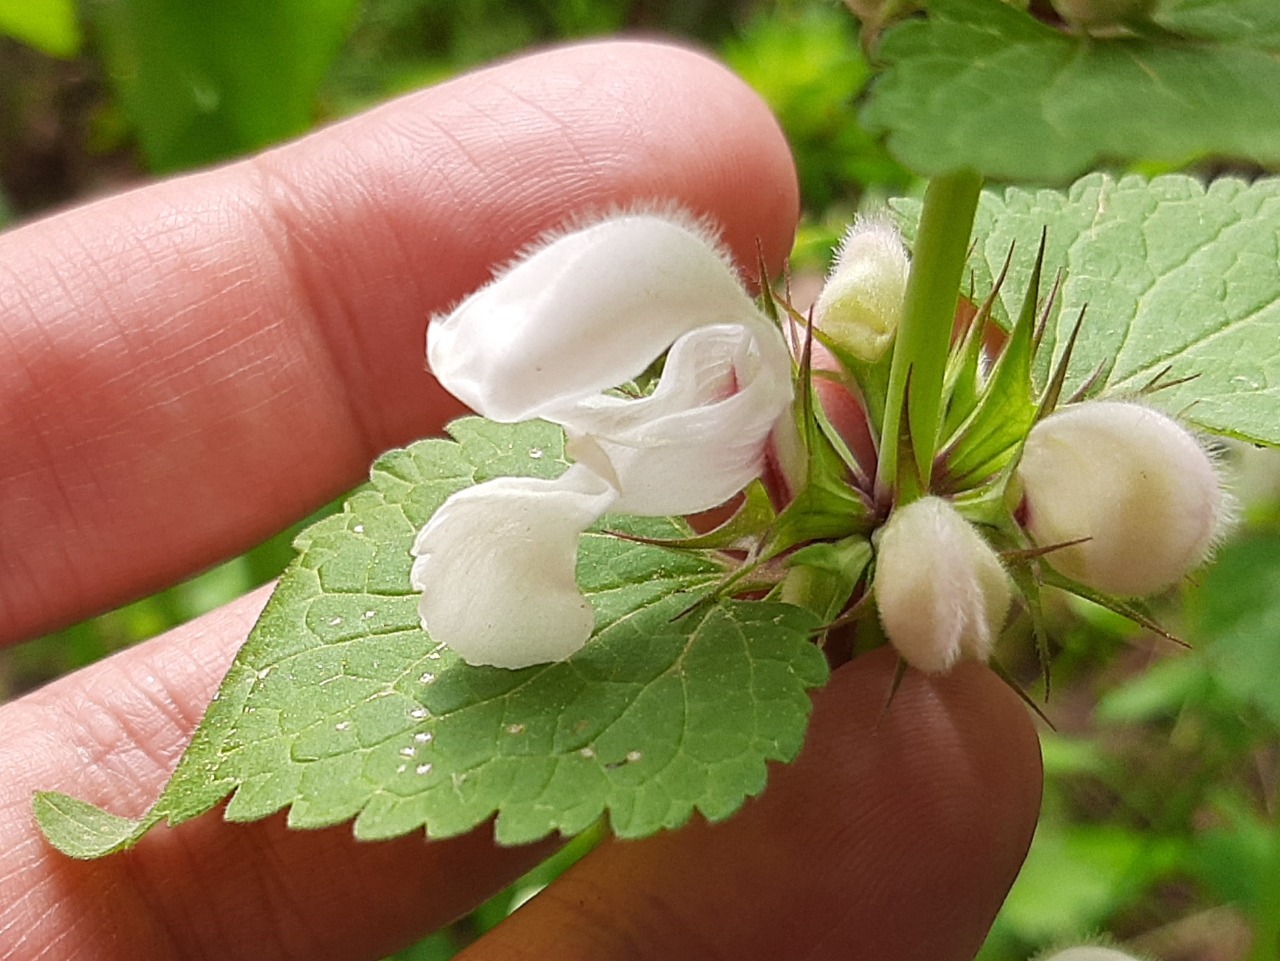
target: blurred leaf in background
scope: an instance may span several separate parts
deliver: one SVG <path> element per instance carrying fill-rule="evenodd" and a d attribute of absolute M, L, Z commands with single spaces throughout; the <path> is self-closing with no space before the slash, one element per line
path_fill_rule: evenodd
<path fill-rule="evenodd" d="M 525 0 L 366 0 L 325 86 L 324 94 L 341 114 L 350 113 L 389 96 L 444 80 L 466 69 L 538 44 L 616 32 L 628 26 L 635 0 Z"/>
<path fill-rule="evenodd" d="M 85 11 L 97 38 L 106 73 L 138 135 L 150 169 L 162 173 L 232 157 L 306 131 L 313 123 L 317 92 L 352 21 L 359 0 L 231 0 L 86 0 Z"/>
<path fill-rule="evenodd" d="M 894 161 L 857 121 L 854 102 L 872 75 L 859 45 L 854 19 L 838 6 L 791 5 L 773 9 L 764 6 L 737 35 L 727 39 L 721 51 L 726 62 L 761 94 L 778 117 L 795 154 L 802 195 L 807 211 L 821 213 L 834 203 L 855 204 L 864 188 L 873 184 L 880 192 L 899 193 L 912 183 L 913 175 Z"/>
<path fill-rule="evenodd" d="M 0 33 L 31 46 L 52 57 L 69 58 L 79 53 L 82 41 L 77 16 L 75 0 L 0 0 Z"/>

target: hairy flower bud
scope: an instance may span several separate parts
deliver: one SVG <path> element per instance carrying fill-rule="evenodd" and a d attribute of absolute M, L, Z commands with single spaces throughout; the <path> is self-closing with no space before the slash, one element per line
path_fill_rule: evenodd
<path fill-rule="evenodd" d="M 909 260 L 906 248 L 897 230 L 887 219 L 865 218 L 857 221 L 845 234 L 826 282 L 814 306 L 814 326 L 835 345 L 863 361 L 874 362 L 884 356 L 900 322 L 909 270 Z"/>
<path fill-rule="evenodd" d="M 1138 961 L 1133 956 L 1112 948 L 1094 945 L 1070 948 L 1056 953 L 1043 959 L 1043 961 Z"/>
<path fill-rule="evenodd" d="M 1218 473 L 1206 452 L 1189 432 L 1161 413 L 1135 403 L 1098 401 L 1067 406 L 1036 424 L 1029 435 L 1018 470 L 1025 498 L 1027 531 L 1043 547 L 1089 538 L 1081 543 L 1049 552 L 1044 559 L 1061 573 L 1097 590 L 1124 596 L 1146 596 L 1167 589 L 1207 557 L 1220 525 L 1224 505 Z"/>
<path fill-rule="evenodd" d="M 948 671 L 963 654 L 985 661 L 1009 610 L 1011 591 L 1008 577 L 994 551 L 974 528 L 947 501 L 931 495 L 911 503 L 893 513 L 880 534 L 873 588 L 881 622 L 891 643 L 911 666 L 931 674 Z"/>

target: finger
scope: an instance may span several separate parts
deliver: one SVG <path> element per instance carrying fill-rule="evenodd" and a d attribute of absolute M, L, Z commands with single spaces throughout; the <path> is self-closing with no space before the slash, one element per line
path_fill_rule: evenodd
<path fill-rule="evenodd" d="M 798 762 L 773 770 L 765 793 L 728 822 L 712 826 L 703 823 L 638 842 L 608 841 L 464 955 L 468 960 L 537 961 L 604 961 L 700 958 L 913 961 L 967 961 L 975 955 L 1027 851 L 1038 811 L 1041 775 L 1037 738 L 1022 704 L 991 672 L 970 661 L 941 679 L 908 671 L 888 711 L 881 715 L 896 664 L 887 648 L 850 663 L 817 695 L 810 733 Z"/>
<path fill-rule="evenodd" d="M 374 453 L 433 431 L 458 411 L 423 370 L 426 319 L 481 283 L 491 267 L 564 218 L 666 197 L 724 224 L 726 239 L 744 263 L 754 263 L 757 237 L 775 264 L 789 245 L 797 209 L 794 175 L 785 142 L 763 103 L 726 70 L 691 51 L 645 43 L 608 43 L 569 48 L 514 61 L 414 95 L 259 157 L 106 200 L 0 236 L 0 436 L 0 639 L 28 635 L 150 590 L 248 546 L 363 478 Z"/>
<path fill-rule="evenodd" d="M 428 844 L 418 835 L 380 844 L 354 842 L 349 824 L 323 831 L 288 831 L 279 817 L 249 825 L 229 825 L 214 814 L 172 829 L 156 828 L 133 850 L 97 861 L 73 861 L 50 848 L 37 833 L 30 808 L 35 790 L 62 790 L 129 816 L 139 816 L 157 796 L 267 595 L 260 591 L 217 612 L 82 671 L 0 709 L 0 931 L 0 954 L 8 961 L 91 958 L 95 961 L 188 961 L 201 958 L 254 961 L 378 958 L 467 911 L 549 853 L 548 845 L 506 849 L 493 847 L 488 827 L 461 838 Z"/>

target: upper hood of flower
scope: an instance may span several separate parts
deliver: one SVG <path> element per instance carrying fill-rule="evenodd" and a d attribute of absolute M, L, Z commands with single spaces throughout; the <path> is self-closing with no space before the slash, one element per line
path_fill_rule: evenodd
<path fill-rule="evenodd" d="M 775 338 L 785 352 L 780 335 L 755 307 L 726 258 L 705 229 L 690 221 L 669 219 L 653 214 L 628 214 L 557 237 L 512 266 L 448 314 L 431 320 L 428 332 L 428 360 L 433 373 L 450 392 L 488 418 L 508 423 L 539 417 L 636 378 L 682 334 L 714 323 L 749 327 L 758 339 Z"/>

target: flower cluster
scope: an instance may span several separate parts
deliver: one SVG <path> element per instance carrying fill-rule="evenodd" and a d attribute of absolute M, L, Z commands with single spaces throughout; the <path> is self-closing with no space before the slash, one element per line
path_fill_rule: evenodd
<path fill-rule="evenodd" d="M 1169 417 L 1133 401 L 1093 401 L 1068 405 L 1034 423 L 1021 449 L 1006 454 L 1014 475 L 1003 479 L 1018 509 L 982 534 L 947 498 L 931 495 L 897 504 L 875 536 L 876 558 L 872 589 L 883 631 L 905 661 L 924 672 L 944 673 L 962 656 L 986 661 L 1010 610 L 1014 586 L 989 538 L 998 535 L 1013 547 L 1030 540 L 1030 553 L 1079 586 L 1118 597 L 1146 596 L 1168 589 L 1205 560 L 1223 527 L 1224 505 L 1217 468 L 1197 439 Z M 900 321 L 908 274 L 905 249 L 890 224 L 874 219 L 855 224 L 846 235 L 814 310 L 814 326 L 852 364 L 875 364 L 882 359 Z M 865 390 L 856 372 L 847 372 L 854 388 Z"/>
<path fill-rule="evenodd" d="M 446 501 L 416 538 L 411 577 L 425 628 L 469 663 L 514 668 L 567 658 L 589 641 L 594 613 L 575 582 L 578 538 L 608 511 L 648 516 L 691 514 L 722 504 L 761 474 L 771 437 L 793 445 L 794 364 L 779 328 L 756 307 L 708 229 L 684 216 L 627 213 L 551 238 L 429 327 L 429 365 L 443 385 L 481 414 L 502 423 L 542 418 L 564 427 L 572 466 L 556 479 L 501 477 L 460 491 Z M 860 590 L 872 597 L 886 636 L 907 663 L 929 673 L 947 672 L 962 656 L 986 661 L 1010 611 L 1017 590 L 993 542 L 1092 591 L 1129 598 L 1166 590 L 1206 558 L 1221 526 L 1223 503 L 1216 466 L 1196 439 L 1175 421 L 1140 403 L 1090 400 L 1030 419 L 1025 441 L 977 458 L 982 479 L 1008 507 L 974 524 L 961 489 L 903 496 L 874 477 L 874 465 L 839 464 L 816 482 L 812 456 L 788 492 L 803 509 L 870 503 L 868 526 L 825 524 L 862 545 L 847 556 L 874 557 L 871 579 Z M 910 273 L 907 249 L 889 221 L 871 218 L 850 228 L 811 316 L 816 336 L 855 371 L 835 372 L 852 397 L 863 397 L 888 365 Z M 804 484 L 859 488 L 857 498 L 804 500 Z M 628 395 L 614 389 L 646 373 L 665 355 L 653 390 Z M 836 605 L 855 601 L 856 571 Z M 973 368 L 978 392 L 999 381 Z M 764 536 L 781 553 L 803 545 Z"/>

